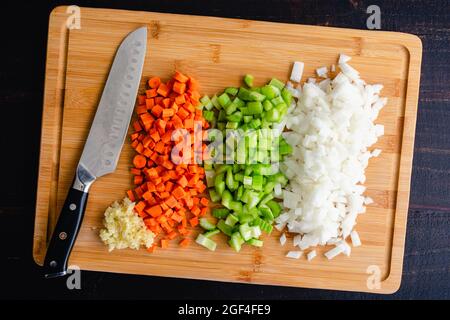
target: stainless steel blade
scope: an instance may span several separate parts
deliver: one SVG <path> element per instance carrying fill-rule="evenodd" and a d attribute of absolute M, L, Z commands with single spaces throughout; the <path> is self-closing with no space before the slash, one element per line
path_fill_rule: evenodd
<path fill-rule="evenodd" d="M 77 180 L 73 187 L 86 192 L 90 184 L 96 178 L 112 172 L 115 170 L 128 128 L 135 103 L 146 52 L 147 28 L 142 27 L 129 34 L 123 41 L 118 49 L 99 103 L 88 137 L 79 162 L 76 177 L 81 185 L 77 186 Z"/>

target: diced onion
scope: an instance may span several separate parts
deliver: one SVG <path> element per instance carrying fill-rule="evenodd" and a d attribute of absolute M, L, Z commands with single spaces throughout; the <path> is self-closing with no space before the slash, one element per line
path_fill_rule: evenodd
<path fill-rule="evenodd" d="M 307 260 L 310 261 L 316 257 L 317 255 L 316 250 L 314 250 L 310 251 L 307 255 Z"/>
<path fill-rule="evenodd" d="M 361 246 L 361 241 L 359 235 L 356 230 L 353 230 L 350 234 L 351 239 L 353 247 L 356 247 Z"/>
<path fill-rule="evenodd" d="M 286 255 L 286 257 L 294 259 L 299 259 L 302 255 L 303 252 L 301 251 L 289 251 Z"/>
<path fill-rule="evenodd" d="M 287 240 L 285 233 L 283 233 L 280 238 L 279 240 L 281 245 L 284 246 Z"/>
<path fill-rule="evenodd" d="M 327 258 L 327 259 L 331 260 L 332 259 L 338 255 L 342 253 L 343 253 L 344 249 L 343 246 L 337 245 L 332 249 L 328 251 L 324 254 Z"/>
<path fill-rule="evenodd" d="M 303 62 L 295 61 L 291 73 L 290 80 L 294 81 L 295 82 L 300 82 L 301 80 L 304 68 L 304 64 Z"/>
<path fill-rule="evenodd" d="M 286 125 L 291 131 L 282 134 L 286 141 L 293 146 L 293 151 L 279 167 L 289 180 L 288 184 L 282 188 L 282 197 L 277 186 L 274 193 L 283 199 L 284 212 L 276 218 L 276 229 L 287 226 L 288 231 L 294 233 L 294 245 L 303 250 L 320 245 L 334 244 L 336 246 L 325 255 L 330 259 L 341 253 L 350 254 L 352 248 L 344 241 L 352 232 L 358 215 L 364 213 L 367 205 L 373 202 L 370 198 L 365 196 L 366 189 L 364 185 L 366 178 L 365 171 L 371 158 L 380 154 L 380 149 L 368 150 L 384 132 L 384 125 L 374 123 L 380 111 L 387 104 L 387 99 L 379 96 L 382 85 L 378 84 L 373 85 L 367 84 L 360 78 L 359 72 L 348 64 L 350 57 L 342 54 L 339 59 L 340 73 L 333 79 L 326 78 L 318 83 L 311 79 L 304 83 L 296 107 L 288 112 Z M 326 67 L 317 69 L 318 76 L 326 74 Z"/>

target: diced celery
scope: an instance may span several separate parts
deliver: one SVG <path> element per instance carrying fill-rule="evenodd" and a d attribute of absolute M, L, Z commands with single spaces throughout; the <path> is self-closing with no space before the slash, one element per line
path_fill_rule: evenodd
<path fill-rule="evenodd" d="M 218 101 L 221 106 L 224 107 L 229 106 L 227 105 L 231 104 L 231 100 L 227 93 L 225 93 L 221 94 L 218 98 Z"/>
<path fill-rule="evenodd" d="M 275 86 L 271 85 L 266 85 L 261 88 L 261 92 L 266 98 L 270 100 L 280 95 L 280 89 Z"/>
<path fill-rule="evenodd" d="M 231 214 L 229 214 L 226 219 L 225 222 L 225 224 L 232 227 L 238 222 L 239 222 L 238 216 L 237 218 L 235 215 Z"/>
<path fill-rule="evenodd" d="M 264 205 L 259 207 L 259 210 L 264 218 L 267 220 L 271 221 L 274 220 L 274 216 L 273 216 L 272 212 L 268 206 Z"/>
<path fill-rule="evenodd" d="M 290 105 L 292 101 L 292 95 L 290 91 L 287 88 L 283 88 L 281 92 L 281 95 L 283 99 L 287 106 L 291 106 Z"/>
<path fill-rule="evenodd" d="M 211 98 L 211 102 L 216 109 L 219 110 L 222 108 L 222 107 L 219 102 L 218 99 L 217 95 L 215 95 Z"/>
<path fill-rule="evenodd" d="M 213 121 L 215 119 L 215 115 L 213 111 L 212 111 L 207 110 L 203 111 L 203 117 L 209 122 Z"/>
<path fill-rule="evenodd" d="M 270 82 L 269 81 L 269 85 L 275 86 L 276 87 L 280 90 L 282 90 L 284 88 L 285 84 L 279 80 L 275 78 L 272 78 Z"/>
<path fill-rule="evenodd" d="M 225 109 L 224 111 L 223 109 L 219 111 L 218 120 L 219 121 L 224 121 L 228 120 L 226 118 L 226 114 Z"/>
<path fill-rule="evenodd" d="M 243 182 L 244 175 L 241 173 L 236 173 L 234 176 L 234 180 L 236 181 Z"/>
<path fill-rule="evenodd" d="M 227 190 L 225 189 L 222 193 L 222 200 L 221 202 L 223 206 L 229 209 L 230 209 L 230 205 L 233 200 L 232 194 Z"/>
<path fill-rule="evenodd" d="M 233 175 L 231 167 L 230 169 L 229 167 L 226 173 L 226 175 L 225 182 L 226 180 L 226 185 L 230 191 L 234 191 L 236 189 Z"/>
<path fill-rule="evenodd" d="M 232 226 L 229 225 L 225 223 L 225 221 L 221 219 L 217 224 L 218 229 L 225 234 L 229 236 L 233 235 L 232 234 Z"/>
<path fill-rule="evenodd" d="M 268 111 L 272 109 L 273 108 L 273 104 L 268 100 L 264 100 L 263 103 L 263 107 L 265 111 Z"/>
<path fill-rule="evenodd" d="M 257 193 L 254 192 L 250 192 L 249 198 L 247 204 L 250 209 L 257 206 L 257 205 L 260 200 Z"/>
<path fill-rule="evenodd" d="M 280 214 L 282 209 L 279 203 L 273 200 L 270 200 L 269 202 L 268 200 L 266 204 L 271 210 L 274 218 L 277 218 Z"/>
<path fill-rule="evenodd" d="M 244 188 L 241 184 L 241 187 L 240 185 L 236 192 L 235 198 L 237 201 L 241 200 L 244 190 Z"/>
<path fill-rule="evenodd" d="M 252 101 L 257 101 L 261 102 L 265 100 L 267 98 L 264 95 L 256 91 L 251 91 L 250 93 L 250 97 Z"/>
<path fill-rule="evenodd" d="M 225 93 L 226 93 L 233 96 L 237 95 L 238 91 L 238 88 L 234 87 L 229 87 L 225 89 Z"/>
<path fill-rule="evenodd" d="M 228 243 L 236 252 L 239 252 L 241 249 L 241 247 L 244 242 L 239 232 L 236 232 L 232 234 L 230 239 Z"/>
<path fill-rule="evenodd" d="M 252 186 L 252 182 L 253 180 L 251 176 L 244 176 L 243 178 L 243 182 L 244 188 L 246 188 L 250 189 Z"/>
<path fill-rule="evenodd" d="M 246 243 L 253 246 L 258 247 L 262 247 L 263 245 L 263 241 L 258 239 L 253 239 L 253 238 L 249 240 Z"/>
<path fill-rule="evenodd" d="M 239 225 L 239 232 L 244 240 L 245 241 L 250 240 L 248 239 L 252 238 L 252 231 L 247 223 L 246 223 Z"/>
<path fill-rule="evenodd" d="M 200 218 L 199 223 L 202 228 L 209 231 L 212 230 L 214 230 L 216 227 L 217 226 L 206 218 Z"/>
<path fill-rule="evenodd" d="M 226 128 L 229 129 L 237 129 L 239 126 L 239 122 L 232 122 L 230 121 L 226 123 Z"/>
<path fill-rule="evenodd" d="M 258 129 L 261 125 L 261 120 L 259 119 L 252 119 L 249 124 L 250 127 L 254 129 Z"/>
<path fill-rule="evenodd" d="M 260 204 L 265 204 L 269 201 L 273 199 L 273 197 L 272 193 L 270 193 L 266 195 L 260 200 Z"/>
<path fill-rule="evenodd" d="M 239 214 L 240 213 L 242 212 L 243 207 L 242 202 L 238 201 L 232 201 L 230 204 L 230 209 L 234 211 L 234 212 Z"/>
<path fill-rule="evenodd" d="M 204 233 L 202 234 L 206 237 L 209 238 L 220 233 L 220 230 L 219 229 L 215 229 Z"/>
<path fill-rule="evenodd" d="M 261 231 L 260 227 L 258 226 L 251 226 L 250 229 L 251 233 L 251 237 L 256 239 L 260 237 L 262 232 Z"/>
<path fill-rule="evenodd" d="M 265 116 L 265 119 L 270 122 L 279 122 L 281 119 L 280 113 L 278 109 L 277 108 L 273 108 L 269 110 L 268 110 Z"/>
<path fill-rule="evenodd" d="M 244 83 L 249 87 L 253 87 L 253 85 L 254 77 L 252 75 L 248 74 L 246 75 L 245 75 L 244 79 Z"/>
<path fill-rule="evenodd" d="M 224 106 L 224 109 L 225 111 L 227 116 L 231 115 L 231 114 L 237 110 L 237 105 L 233 103 L 228 104 L 225 108 Z"/>
<path fill-rule="evenodd" d="M 235 97 L 235 100 L 234 98 L 233 102 L 239 109 L 243 107 L 245 107 L 245 102 L 242 100 L 238 98 L 240 97 Z"/>
<path fill-rule="evenodd" d="M 209 195 L 212 202 L 216 202 L 220 201 L 221 197 L 221 196 L 215 189 L 211 188 L 210 190 L 209 188 Z"/>
<path fill-rule="evenodd" d="M 212 251 L 215 251 L 217 245 L 216 242 L 215 242 L 202 234 L 199 234 L 196 239 L 195 242 L 200 245 Z"/>
<path fill-rule="evenodd" d="M 215 191 L 216 191 L 218 195 L 222 196 L 223 192 L 224 192 L 225 188 L 224 174 L 223 173 L 221 174 L 217 174 L 215 178 Z"/>
<path fill-rule="evenodd" d="M 217 218 L 222 219 L 222 218 L 226 218 L 230 212 L 229 209 L 225 208 L 214 208 L 212 211 L 212 215 Z"/>
<path fill-rule="evenodd" d="M 238 97 L 242 100 L 247 101 L 251 101 L 252 99 L 251 95 L 251 91 L 243 87 L 241 87 L 239 88 Z"/>
<path fill-rule="evenodd" d="M 240 111 L 236 111 L 230 115 L 227 116 L 227 120 L 229 121 L 236 122 L 240 122 L 242 118 L 242 113 Z M 205 118 L 207 121 L 206 117 Z"/>
<path fill-rule="evenodd" d="M 263 187 L 263 177 L 260 175 L 253 175 L 252 180 L 252 187 L 253 189 L 258 191 L 262 191 Z"/>
<path fill-rule="evenodd" d="M 283 103 L 284 103 L 284 101 L 282 97 L 280 96 L 279 96 L 275 98 L 270 101 L 271 102 L 273 106 L 277 106 Z"/>
<path fill-rule="evenodd" d="M 265 194 L 272 192 L 276 184 L 275 182 L 271 181 L 267 182 L 264 186 L 264 193 L 267 193 Z"/>

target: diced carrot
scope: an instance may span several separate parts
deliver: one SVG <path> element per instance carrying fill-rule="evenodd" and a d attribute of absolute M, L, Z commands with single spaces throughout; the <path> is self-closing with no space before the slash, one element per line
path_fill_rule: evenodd
<path fill-rule="evenodd" d="M 193 228 L 194 227 L 197 226 L 199 223 L 198 217 L 194 217 L 190 219 L 189 222 Z"/>
<path fill-rule="evenodd" d="M 146 249 L 147 250 L 147 252 L 152 253 L 154 253 L 156 248 L 156 245 L 153 245 Z"/>
<path fill-rule="evenodd" d="M 182 186 L 177 186 L 173 191 L 172 193 L 177 200 L 178 200 L 184 197 L 185 195 L 185 191 L 184 191 Z"/>
<path fill-rule="evenodd" d="M 161 83 L 158 88 L 156 92 L 160 95 L 164 97 L 167 97 L 169 93 L 169 89 L 166 84 L 162 83 Z"/>
<path fill-rule="evenodd" d="M 148 110 L 149 110 L 155 105 L 154 100 L 153 98 L 149 98 L 151 99 L 146 99 L 145 102 L 147 109 Z"/>
<path fill-rule="evenodd" d="M 160 105 L 156 105 L 151 109 L 151 113 L 155 115 L 157 117 L 159 117 L 162 113 L 163 109 Z"/>
<path fill-rule="evenodd" d="M 152 207 L 145 210 L 147 213 L 154 217 L 158 217 L 159 216 L 162 214 L 162 210 L 160 205 L 156 205 Z"/>
<path fill-rule="evenodd" d="M 130 201 L 134 202 L 135 201 L 135 197 L 133 192 L 132 190 L 128 190 L 127 193 L 127 195 L 130 200 Z"/>
<path fill-rule="evenodd" d="M 196 216 L 198 216 L 200 214 L 201 210 L 198 206 L 194 205 L 191 210 L 192 213 Z"/>
<path fill-rule="evenodd" d="M 145 103 L 146 96 L 144 95 L 138 95 L 138 105 L 146 104 Z"/>
<path fill-rule="evenodd" d="M 161 239 L 160 244 L 162 249 L 163 248 L 168 248 L 169 243 L 167 239 Z"/>
<path fill-rule="evenodd" d="M 134 209 L 138 212 L 139 212 L 143 211 L 146 205 L 144 201 L 141 201 L 137 203 L 134 207 Z"/>
<path fill-rule="evenodd" d="M 174 239 L 179 233 L 185 237 L 181 242 L 180 246 L 187 246 L 191 240 L 186 237 L 189 233 L 188 224 L 195 227 L 199 222 L 197 217 L 207 215 L 209 202 L 207 198 L 197 196 L 207 188 L 203 181 L 205 174 L 204 169 L 195 164 L 190 166 L 184 163 L 176 165 L 170 159 L 172 148 L 179 143 L 184 143 L 195 152 L 185 155 L 185 160 L 194 163 L 199 155 L 203 157 L 207 150 L 206 144 L 201 143 L 201 152 L 194 149 L 194 142 L 205 140 L 207 136 L 202 132 L 191 135 L 197 126 L 208 128 L 209 124 L 203 117 L 203 112 L 195 107 L 199 105 L 200 95 L 198 91 L 198 84 L 194 78 L 188 77 L 177 71 L 171 79 L 164 83 L 157 77 L 153 77 L 148 80 L 148 89 L 145 94 L 137 97 L 136 113 L 139 119 L 133 122 L 134 132 L 130 135 L 132 147 L 137 153 L 133 159 L 134 166 L 131 170 L 136 188 L 127 191 L 127 195 L 132 201 L 136 201 L 135 210 L 142 217 L 147 228 L 157 235 L 164 231 L 168 235 L 161 239 L 160 246 L 166 248 L 170 239 Z M 178 133 L 177 129 L 184 129 L 191 133 L 190 137 L 172 133 Z M 152 246 L 148 251 L 153 252 L 157 246 Z M 193 215 L 187 219 L 187 210 Z"/>
<path fill-rule="evenodd" d="M 137 185 L 138 185 L 142 184 L 143 180 L 143 176 L 134 176 L 134 184 Z"/>
<path fill-rule="evenodd" d="M 159 77 L 153 77 L 149 79 L 148 83 L 149 87 L 155 89 L 153 88 L 158 88 L 161 83 L 161 81 Z"/>
<path fill-rule="evenodd" d="M 177 201 L 173 196 L 170 196 L 170 197 L 166 199 L 165 203 L 171 208 L 175 207 L 178 202 Z"/>
<path fill-rule="evenodd" d="M 176 93 L 183 94 L 185 92 L 186 88 L 186 83 L 178 82 L 180 81 L 175 81 L 173 85 L 173 91 L 178 92 Z"/>
<path fill-rule="evenodd" d="M 208 212 L 209 208 L 207 207 L 203 207 L 201 210 L 200 214 L 198 215 L 201 217 L 205 216 Z"/>
<path fill-rule="evenodd" d="M 177 182 L 180 186 L 184 188 L 185 187 L 187 186 L 188 182 L 185 176 L 182 176 L 181 178 L 177 180 Z"/>
<path fill-rule="evenodd" d="M 179 95 L 175 98 L 175 102 L 177 105 L 181 105 L 185 103 L 186 101 L 184 95 L 181 94 Z"/>
<path fill-rule="evenodd" d="M 133 159 L 133 163 L 136 168 L 140 169 L 144 167 L 145 167 L 147 161 L 145 157 L 145 156 L 140 155 L 136 155 Z"/>
<path fill-rule="evenodd" d="M 203 197 L 202 197 L 200 201 L 200 203 L 204 206 L 208 206 L 209 204 L 209 200 L 207 198 Z"/>
<path fill-rule="evenodd" d="M 190 243 L 190 239 L 188 238 L 184 238 L 184 239 L 180 241 L 179 245 L 182 247 L 187 247 Z"/>
<path fill-rule="evenodd" d="M 188 82 L 189 79 L 190 78 L 184 75 L 180 72 L 179 71 L 175 71 L 175 73 L 173 77 L 176 80 L 182 83 L 184 83 Z"/>
<path fill-rule="evenodd" d="M 146 97 L 149 99 L 157 96 L 158 92 L 157 94 L 157 89 L 148 89 L 150 90 L 146 90 Z"/>
<path fill-rule="evenodd" d="M 172 117 L 175 113 L 174 109 L 170 108 L 166 109 L 164 109 L 162 113 L 162 116 L 165 117 Z"/>
<path fill-rule="evenodd" d="M 141 131 L 142 129 L 141 124 L 140 126 L 139 120 L 138 122 L 137 120 L 133 122 L 133 129 L 136 131 Z"/>
<path fill-rule="evenodd" d="M 190 90 L 197 90 L 199 89 L 199 85 L 197 81 L 197 80 L 192 77 L 189 77 L 188 85 Z"/>
<path fill-rule="evenodd" d="M 177 236 L 177 232 L 175 231 L 171 231 L 171 232 L 167 234 L 167 238 L 171 240 L 175 238 Z"/>

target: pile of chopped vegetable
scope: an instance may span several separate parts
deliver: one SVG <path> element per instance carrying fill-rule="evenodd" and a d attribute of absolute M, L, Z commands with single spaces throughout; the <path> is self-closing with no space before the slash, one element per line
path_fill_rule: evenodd
<path fill-rule="evenodd" d="M 283 120 L 292 102 L 292 95 L 285 87 L 285 83 L 273 78 L 268 84 L 261 87 L 253 87 L 253 77 L 247 74 L 244 79 L 246 86 L 238 88 L 228 87 L 221 94 L 211 97 L 205 96 L 200 99 L 204 108 L 203 116 L 218 130 L 209 132 L 210 146 L 216 145 L 220 148 L 209 148 L 211 160 L 205 163 L 207 183 L 211 200 L 216 203 L 220 202 L 222 207 L 212 209 L 212 216 L 219 220 L 215 223 L 205 218 L 200 219 L 200 224 L 207 232 L 198 236 L 196 242 L 211 250 L 215 250 L 216 244 L 210 237 L 221 232 L 229 237 L 228 243 L 235 251 L 239 251 L 244 243 L 259 247 L 264 244 L 260 237 L 262 232 L 271 233 L 274 220 L 281 213 L 281 206 L 274 198 L 289 181 L 278 169 L 278 164 L 286 156 L 292 153 L 292 148 L 281 135 L 284 124 Z M 225 159 L 225 164 L 220 162 L 221 157 Z M 231 138 L 236 138 L 237 132 L 241 134 L 235 139 Z"/>
<path fill-rule="evenodd" d="M 199 100 L 198 85 L 196 80 L 177 71 L 171 80 L 165 83 L 157 77 L 151 78 L 148 82 L 148 89 L 145 94 L 138 96 L 138 105 L 136 109 L 138 118 L 133 124 L 134 131 L 131 135 L 132 145 L 137 153 L 133 160 L 134 166 L 131 170 L 136 188 L 127 192 L 128 197 L 133 201 L 137 202 L 134 209 L 143 219 L 146 226 L 156 235 L 160 235 L 160 246 L 164 248 L 168 246 L 168 241 L 181 235 L 180 246 L 186 246 L 190 243 L 188 225 L 195 227 L 199 222 L 199 218 L 207 214 L 209 199 L 200 195 L 207 189 L 204 182 L 205 170 L 195 162 L 194 143 L 194 124 L 200 123 L 201 129 L 206 129 L 210 126 L 203 116 Z M 190 158 L 175 164 L 171 156 L 174 146 L 181 144 L 190 149 Z M 174 134 L 175 130 L 185 129 L 186 136 Z M 201 136 L 196 138 L 198 142 L 203 140 Z M 201 150 L 207 147 L 203 144 Z M 154 250 L 154 245 L 148 251 Z"/>
<path fill-rule="evenodd" d="M 375 123 L 380 111 L 388 101 L 380 96 L 381 84 L 368 85 L 361 79 L 358 72 L 347 63 L 351 57 L 341 54 L 338 61 L 339 73 L 333 78 L 328 78 L 328 67 L 317 68 L 316 72 L 321 81 L 310 80 L 297 89 L 291 88 L 293 95 L 299 97 L 296 107 L 290 111 L 286 126 L 289 131 L 282 134 L 295 150 L 280 167 L 290 181 L 278 198 L 283 199 L 283 212 L 276 220 L 276 228 L 281 231 L 285 226 L 290 233 L 296 234 L 293 238 L 293 245 L 303 250 L 320 245 L 331 245 L 335 246 L 324 254 L 329 260 L 340 254 L 350 255 L 351 247 L 346 241 L 349 235 L 354 246 L 362 245 L 358 233 L 353 229 L 358 215 L 365 212 L 365 205 L 372 203 L 372 199 L 363 195 L 366 189 L 364 185 L 366 178 L 365 171 L 370 158 L 379 156 L 381 149 L 368 150 L 384 132 L 384 126 Z M 303 63 L 296 62 L 292 71 L 291 80 L 300 82 Z M 314 250 L 307 255 L 308 260 L 313 259 L 316 254 Z M 282 245 L 287 241 L 284 233 L 280 239 Z M 296 252 L 289 252 L 287 256 L 297 258 Z M 331 70 L 335 71 L 336 67 L 332 65 Z"/>

